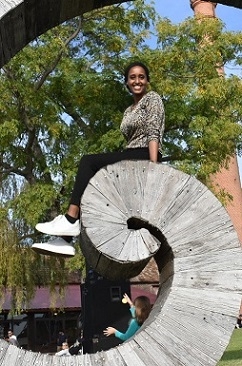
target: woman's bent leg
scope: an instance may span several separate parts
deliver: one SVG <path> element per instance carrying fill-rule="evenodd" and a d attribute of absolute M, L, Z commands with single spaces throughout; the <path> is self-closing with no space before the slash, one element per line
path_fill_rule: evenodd
<path fill-rule="evenodd" d="M 79 207 L 81 198 L 90 179 L 102 168 L 108 165 L 124 160 L 149 160 L 149 153 L 148 148 L 139 148 L 135 149 L 127 149 L 120 152 L 114 152 L 97 154 L 89 155 L 84 155 L 81 160 L 79 166 L 71 198 L 70 203 L 71 205 L 75 205 Z"/>
<path fill-rule="evenodd" d="M 68 211 L 66 215 L 60 215 L 50 222 L 37 224 L 36 229 L 45 234 L 60 236 L 60 237 L 46 243 L 36 243 L 31 247 L 39 253 L 71 256 L 75 254 L 74 248 L 69 244 L 73 236 L 78 236 L 80 232 L 80 224 L 78 218 L 79 217 L 80 203 L 81 198 L 90 179 L 102 168 L 108 165 L 124 160 L 149 160 L 149 149 L 141 148 L 139 149 L 127 149 L 121 152 L 115 152 L 83 156 L 80 162 L 74 186 Z"/>

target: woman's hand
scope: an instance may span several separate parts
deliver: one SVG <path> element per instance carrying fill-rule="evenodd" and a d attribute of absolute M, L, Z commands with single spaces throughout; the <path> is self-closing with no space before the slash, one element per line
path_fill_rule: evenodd
<path fill-rule="evenodd" d="M 115 328 L 111 327 L 107 327 L 103 332 L 105 336 L 109 336 L 115 334 L 116 330 Z"/>

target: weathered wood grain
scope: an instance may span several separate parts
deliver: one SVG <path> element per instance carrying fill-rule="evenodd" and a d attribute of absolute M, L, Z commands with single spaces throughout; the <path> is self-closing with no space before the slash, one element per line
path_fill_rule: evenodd
<path fill-rule="evenodd" d="M 159 295 L 151 314 L 144 327 L 128 344 L 133 350 L 133 357 L 126 352 L 126 343 L 121 347 L 123 359 L 140 359 L 136 365 L 216 365 L 228 343 L 235 324 L 241 300 L 242 262 L 242 253 L 237 235 L 226 210 L 209 190 L 198 180 L 166 165 L 143 162 L 126 161 L 109 166 L 95 175 L 89 183 L 81 201 L 82 211 L 82 234 L 84 253 L 91 253 L 88 258 L 96 270 L 108 277 L 110 270 L 111 276 L 124 277 L 132 262 L 138 267 L 139 258 L 137 246 L 141 245 L 133 238 L 134 251 L 130 249 L 131 241 L 125 250 L 125 237 L 119 236 L 121 226 L 123 231 L 134 230 L 128 227 L 129 219 L 134 216 L 149 223 L 147 229 L 157 227 L 161 246 L 151 254 L 155 257 L 160 273 L 160 286 Z M 122 247 L 126 252 L 128 264 L 120 260 L 119 255 L 113 247 L 115 230 L 117 229 L 116 248 Z M 112 218 L 113 206 L 105 204 L 110 197 L 115 197 L 115 201 L 120 203 L 120 208 Z M 105 252 L 99 244 L 99 232 L 103 239 L 106 232 Z M 112 263 L 115 263 L 115 272 L 113 272 Z M 139 226 L 135 231 L 140 231 Z"/>
<path fill-rule="evenodd" d="M 154 224 L 160 216 L 160 212 L 153 210 L 153 201 L 147 192 L 157 192 L 156 174 L 154 166 L 149 167 L 146 162 L 137 162 L 133 164 L 130 162 L 122 164 L 116 164 L 103 169 L 95 175 L 86 189 L 81 203 L 82 207 L 82 223 L 85 230 L 82 234 L 82 251 L 92 267 L 110 279 L 135 277 L 145 266 L 153 255 L 159 250 L 165 253 L 168 249 L 166 241 L 160 230 Z M 150 211 L 155 218 L 152 222 L 148 222 Z M 112 197 L 116 197 L 113 200 L 116 203 L 112 205 Z M 122 209 L 116 208 L 117 204 Z M 147 199 L 150 203 L 148 208 Z"/>
<path fill-rule="evenodd" d="M 11 346 L 5 341 L 0 341 L 0 364 L 4 366 L 47 366 L 146 366 L 212 366 L 217 364 L 227 345 L 235 325 L 241 300 L 242 266 L 242 252 L 238 238 L 227 212 L 209 190 L 197 180 L 167 165 L 147 162 L 126 161 L 115 164 L 99 171 L 90 181 L 81 201 L 82 215 L 82 230 L 81 235 L 83 251 L 91 265 L 105 277 L 118 278 L 128 278 L 139 272 L 154 257 L 160 273 L 160 283 L 159 294 L 148 319 L 132 339 L 108 351 L 68 357 L 60 357 L 30 352 Z"/>

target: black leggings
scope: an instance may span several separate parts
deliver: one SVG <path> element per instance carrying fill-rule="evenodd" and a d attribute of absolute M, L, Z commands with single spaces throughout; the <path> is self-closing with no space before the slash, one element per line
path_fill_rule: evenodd
<path fill-rule="evenodd" d="M 85 155 L 81 158 L 73 190 L 71 197 L 70 204 L 80 206 L 80 200 L 85 189 L 88 184 L 89 180 L 95 175 L 97 171 L 106 166 L 124 160 L 149 160 L 149 148 L 131 148 L 119 152 L 115 152 L 95 154 Z M 161 156 L 159 153 L 159 161 L 161 161 Z"/>

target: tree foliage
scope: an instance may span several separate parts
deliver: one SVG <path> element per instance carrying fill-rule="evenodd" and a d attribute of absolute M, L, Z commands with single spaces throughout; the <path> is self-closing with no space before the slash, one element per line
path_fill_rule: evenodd
<path fill-rule="evenodd" d="M 139 59 L 148 64 L 151 72 L 151 87 L 163 97 L 166 113 L 166 127 L 163 145 L 163 154 L 168 156 L 171 164 L 207 183 L 211 174 L 215 173 L 235 151 L 241 152 L 241 77 L 241 57 L 242 33 L 225 32 L 222 22 L 212 19 L 200 21 L 189 19 L 175 26 L 167 19 L 158 17 L 151 5 L 146 5 L 144 0 L 137 0 L 121 6 L 106 7 L 83 15 L 49 31 L 34 41 L 0 71 L 0 120 L 1 156 L 0 163 L 1 201 L 0 214 L 5 228 L 3 232 L 9 232 L 9 238 L 1 243 L 12 259 L 12 267 L 18 270 L 12 279 L 5 272 L 0 281 L 0 286 L 10 287 L 24 268 L 26 275 L 20 275 L 19 287 L 28 288 L 29 295 L 38 279 L 30 274 L 33 268 L 51 267 L 58 276 L 50 276 L 52 284 L 58 279 L 60 266 L 68 266 L 71 270 L 85 267 L 80 250 L 76 257 L 60 264 L 60 259 L 54 258 L 48 263 L 29 250 L 29 243 L 43 239 L 33 228 L 37 222 L 47 220 L 66 210 L 79 160 L 83 154 L 118 150 L 124 146 L 124 141 L 119 131 L 119 127 L 123 112 L 132 100 L 124 85 L 122 76 L 125 65 L 131 60 Z M 217 72 L 227 65 L 238 68 L 237 75 L 222 75 Z M 21 256 L 13 256 L 12 246 Z M 7 265 L 2 257 L 3 264 L 2 268 Z"/>
<path fill-rule="evenodd" d="M 149 31 L 150 24 L 155 15 L 152 7 L 144 5 L 143 1 L 138 0 L 135 4 L 109 7 L 86 14 L 80 18 L 71 20 L 39 37 L 21 52 L 7 65 L 1 71 L 0 91 L 2 95 L 0 113 L 1 158 L 0 165 L 1 193 L 2 202 L 0 214 L 4 224 L 2 231 L 6 233 L 12 231 L 14 235 L 9 235 L 10 243 L 3 239 L 2 244 L 6 248 L 8 257 L 11 258 L 14 276 L 6 272 L 2 284 L 12 291 L 14 279 L 19 286 L 19 291 L 13 291 L 14 307 L 19 310 L 23 301 L 21 294 L 21 285 L 32 297 L 34 288 L 40 277 L 43 285 L 47 283 L 54 289 L 57 279 L 63 286 L 67 278 L 63 274 L 64 267 L 70 271 L 84 268 L 84 259 L 77 245 L 77 256 L 67 261 L 52 257 L 45 260 L 31 251 L 28 246 L 34 241 L 39 241 L 43 239 L 42 235 L 34 230 L 35 224 L 41 220 L 47 220 L 66 209 L 78 163 L 82 154 L 86 153 L 119 149 L 123 144 L 123 138 L 118 129 L 124 106 L 129 104 L 130 97 L 127 93 L 121 81 L 121 75 L 124 63 L 131 49 L 137 53 Z"/>
<path fill-rule="evenodd" d="M 155 81 L 159 78 L 159 91 L 163 90 L 165 98 L 167 121 L 165 140 L 165 150 L 177 160 L 176 165 L 190 174 L 194 174 L 205 183 L 208 183 L 209 177 L 219 169 L 236 150 L 241 151 L 241 104 L 239 100 L 242 85 L 240 75 L 227 75 L 222 73 L 226 71 L 226 65 L 233 63 L 240 67 L 241 59 L 241 44 L 242 40 L 241 33 L 224 32 L 222 23 L 215 19 L 203 19 L 201 23 L 194 19 L 189 19 L 177 26 L 172 25 L 168 19 L 162 19 L 158 25 L 158 49 L 151 56 L 153 68 L 159 70 L 155 77 Z"/>

